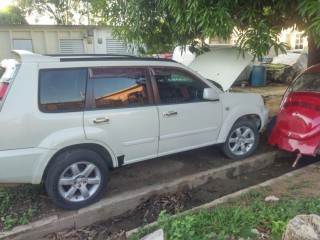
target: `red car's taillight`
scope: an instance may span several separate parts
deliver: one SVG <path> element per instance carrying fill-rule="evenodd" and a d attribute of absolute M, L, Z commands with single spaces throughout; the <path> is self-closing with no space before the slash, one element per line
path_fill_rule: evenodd
<path fill-rule="evenodd" d="M 8 88 L 9 83 L 5 82 L 0 82 L 0 101 L 2 100 L 5 95 L 6 92 Z"/>

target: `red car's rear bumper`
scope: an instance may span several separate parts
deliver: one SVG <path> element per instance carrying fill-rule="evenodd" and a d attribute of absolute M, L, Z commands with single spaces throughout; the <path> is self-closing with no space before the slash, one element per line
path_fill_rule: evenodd
<path fill-rule="evenodd" d="M 281 135 L 274 129 L 273 130 L 268 140 L 269 144 L 273 146 L 277 145 L 278 147 L 279 148 L 288 151 L 293 152 L 297 150 L 298 151 L 302 154 L 304 155 L 308 155 L 315 156 L 320 150 L 320 136 L 316 136 L 312 138 L 310 138 L 306 140 L 299 140 L 293 139 L 289 137 L 285 137 Z"/>

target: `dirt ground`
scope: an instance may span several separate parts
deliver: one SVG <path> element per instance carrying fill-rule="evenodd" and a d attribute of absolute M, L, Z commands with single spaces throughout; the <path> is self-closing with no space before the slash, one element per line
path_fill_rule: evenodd
<path fill-rule="evenodd" d="M 267 106 L 270 112 L 269 115 L 270 113 L 269 117 L 277 115 L 279 109 L 280 101 L 281 103 L 281 98 L 278 96 L 268 96 L 270 97 L 265 97 L 266 102 L 266 106 Z"/>

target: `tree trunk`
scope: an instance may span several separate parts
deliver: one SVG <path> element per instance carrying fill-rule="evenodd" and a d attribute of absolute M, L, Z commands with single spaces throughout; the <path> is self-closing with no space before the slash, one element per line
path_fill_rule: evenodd
<path fill-rule="evenodd" d="M 315 44 L 314 38 L 312 36 L 308 36 L 308 67 L 314 65 L 318 63 L 320 63 L 320 50 Z"/>

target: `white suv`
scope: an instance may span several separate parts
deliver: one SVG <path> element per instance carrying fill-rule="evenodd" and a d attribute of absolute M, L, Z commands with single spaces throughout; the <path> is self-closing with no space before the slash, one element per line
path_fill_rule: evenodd
<path fill-rule="evenodd" d="M 130 56 L 45 56 L 24 51 L 13 51 L 14 59 L 3 60 L 0 67 L 0 183 L 27 183 L 38 184 L 44 180 L 47 192 L 54 202 L 62 208 L 77 209 L 95 202 L 105 189 L 108 181 L 108 170 L 127 164 L 179 152 L 219 143 L 225 155 L 231 158 L 240 159 L 248 156 L 254 152 L 259 142 L 259 132 L 265 125 L 268 118 L 268 111 L 260 95 L 224 92 L 194 71 L 172 60 L 139 58 Z"/>

